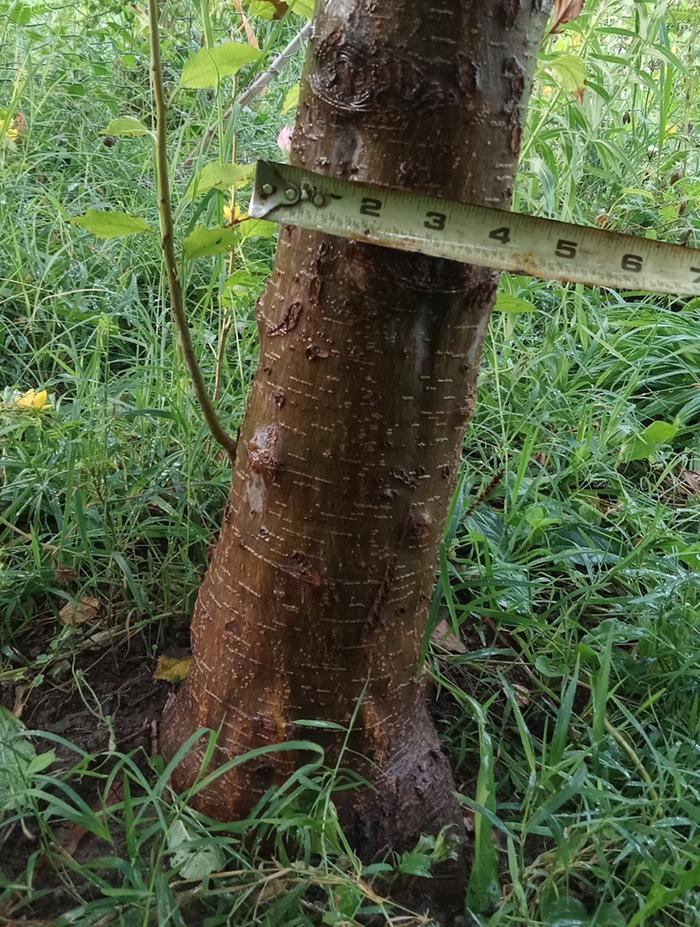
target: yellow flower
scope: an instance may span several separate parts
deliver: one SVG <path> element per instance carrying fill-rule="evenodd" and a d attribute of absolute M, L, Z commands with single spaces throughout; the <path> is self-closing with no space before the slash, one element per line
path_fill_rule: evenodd
<path fill-rule="evenodd" d="M 237 203 L 232 207 L 229 205 L 224 206 L 223 214 L 226 224 L 231 225 L 236 224 L 248 218 L 247 214 L 244 214 Z"/>
<path fill-rule="evenodd" d="M 38 411 L 42 410 L 47 406 L 48 396 L 46 389 L 38 391 L 32 388 L 19 397 L 15 401 L 15 407 L 19 409 L 32 409 Z"/>
<path fill-rule="evenodd" d="M 15 141 L 19 136 L 19 130 L 14 120 L 10 121 L 8 125 L 6 120 L 0 120 L 0 136 L 4 134 L 10 141 Z"/>
<path fill-rule="evenodd" d="M 553 97 L 554 93 L 554 88 L 550 85 L 546 85 L 542 87 L 541 95 L 544 100 L 549 100 Z"/>

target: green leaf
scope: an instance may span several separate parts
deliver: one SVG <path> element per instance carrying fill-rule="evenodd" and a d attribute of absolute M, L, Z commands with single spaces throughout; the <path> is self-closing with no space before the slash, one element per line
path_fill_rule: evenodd
<path fill-rule="evenodd" d="M 541 915 L 543 924 L 547 927 L 589 927 L 591 922 L 586 908 L 580 900 L 568 897 L 555 899 L 544 907 Z"/>
<path fill-rule="evenodd" d="M 262 275 L 252 273 L 246 270 L 239 270 L 227 278 L 224 284 L 221 297 L 223 305 L 230 307 L 234 305 L 240 300 L 248 299 L 256 295 L 263 288 L 266 277 Z"/>
<path fill-rule="evenodd" d="M 586 67 L 582 58 L 574 54 L 563 54 L 551 58 L 545 63 L 544 67 L 550 74 L 555 82 L 566 91 L 573 92 L 584 87 L 586 78 Z"/>
<path fill-rule="evenodd" d="M 230 251 L 249 238 L 263 238 L 270 237 L 276 233 L 277 228 L 276 224 L 265 220 L 245 220 L 233 227 L 222 227 L 208 228 L 199 224 L 194 230 L 183 242 L 184 253 L 188 258 L 193 259 L 225 253 Z"/>
<path fill-rule="evenodd" d="M 276 11 L 274 4 L 269 0 L 249 0 L 248 5 L 248 11 L 252 15 L 265 20 L 271 20 L 274 18 Z"/>
<path fill-rule="evenodd" d="M 191 259 L 195 259 L 225 253 L 234 249 L 240 241 L 240 235 L 237 228 L 222 227 L 210 228 L 199 225 L 185 239 L 183 243 L 184 254 Z"/>
<path fill-rule="evenodd" d="M 104 135 L 119 137 L 137 137 L 149 135 L 150 131 L 139 119 L 129 116 L 124 116 L 112 119 L 102 133 Z"/>
<path fill-rule="evenodd" d="M 124 237 L 135 234 L 152 231 L 150 225 L 141 218 L 121 212 L 90 209 L 84 214 L 71 219 L 72 224 L 89 232 L 99 239 L 110 239 Z"/>
<path fill-rule="evenodd" d="M 432 867 L 446 860 L 456 858 L 456 848 L 454 840 L 444 829 L 437 836 L 421 835 L 414 849 L 401 854 L 398 859 L 397 871 L 403 874 L 421 877 L 429 877 L 432 871 Z"/>
<path fill-rule="evenodd" d="M 276 234 L 278 227 L 276 223 L 261 219 L 250 219 L 242 222 L 236 227 L 242 241 L 252 238 L 268 238 L 272 237 Z"/>
<path fill-rule="evenodd" d="M 316 0 L 288 0 L 290 7 L 294 13 L 304 16 L 310 19 L 315 15 L 315 4 Z"/>
<path fill-rule="evenodd" d="M 476 812 L 474 818 L 474 859 L 467 890 L 467 906 L 477 914 L 486 912 L 496 904 L 500 895 L 499 864 L 498 854 L 490 821 L 482 813 Z M 475 797 L 476 803 L 492 813 L 496 812 L 496 787 L 494 769 L 494 757 L 492 741 L 486 727 L 486 717 L 481 706 L 472 699 L 467 697 L 476 718 L 479 734 L 480 760 Z"/>
<path fill-rule="evenodd" d="M 603 903 L 597 912 L 594 921 L 595 927 L 626 927 L 627 920 L 615 905 L 608 903 Z"/>
<path fill-rule="evenodd" d="M 52 765 L 56 758 L 55 751 L 51 750 L 35 756 L 31 761 L 27 769 L 28 776 L 34 776 L 43 771 L 51 765 Z"/>
<path fill-rule="evenodd" d="M 494 306 L 494 310 L 510 314 L 519 314 L 530 313 L 536 311 L 536 307 L 531 303 L 525 300 L 510 294 L 504 293 L 499 293 Z"/>
<path fill-rule="evenodd" d="M 189 58 L 184 67 L 180 83 L 184 87 L 196 89 L 215 87 L 222 79 L 233 75 L 243 66 L 256 60 L 259 56 L 259 52 L 247 44 L 229 41 L 210 49 L 206 48 L 202 49 Z"/>
<path fill-rule="evenodd" d="M 541 920 L 544 927 L 591 927 L 592 921 L 583 903 L 577 899 L 569 897 L 556 898 L 544 905 L 541 914 Z"/>
<path fill-rule="evenodd" d="M 30 768 L 36 757 L 36 752 L 30 741 L 23 736 L 24 725 L 9 711 L 0 705 L 0 813 L 21 807 L 24 803 L 23 794 L 29 786 Z"/>
<path fill-rule="evenodd" d="M 285 97 L 282 107 L 282 113 L 285 114 L 296 108 L 298 106 L 300 94 L 300 83 L 297 83 L 290 88 Z"/>
<path fill-rule="evenodd" d="M 415 851 L 408 851 L 401 854 L 398 866 L 398 870 L 401 874 L 422 877 L 429 877 L 431 873 L 431 864 L 432 860 L 429 854 L 422 853 Z"/>
<path fill-rule="evenodd" d="M 224 191 L 233 186 L 243 187 L 252 179 L 255 169 L 254 165 L 223 164 L 212 161 L 202 166 L 200 170 L 192 179 L 184 195 L 185 200 L 190 200 L 197 196 L 201 196 L 213 189 Z"/>
<path fill-rule="evenodd" d="M 183 879 L 201 880 L 215 872 L 224 869 L 225 857 L 220 847 L 214 843 L 204 843 L 201 839 L 193 838 L 182 821 L 178 820 L 173 824 L 168 836 L 168 848 L 172 854 L 171 861 L 173 868 L 177 869 Z"/>
<path fill-rule="evenodd" d="M 622 460 L 627 462 L 651 458 L 658 451 L 660 447 L 671 442 L 678 432 L 678 426 L 672 423 L 656 420 L 639 433 L 626 441 L 622 448 L 620 456 Z"/>

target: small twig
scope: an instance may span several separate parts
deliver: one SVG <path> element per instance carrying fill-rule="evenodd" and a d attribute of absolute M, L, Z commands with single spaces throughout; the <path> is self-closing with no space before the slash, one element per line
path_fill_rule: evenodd
<path fill-rule="evenodd" d="M 242 4 L 242 0 L 235 0 L 235 5 L 241 19 L 241 22 L 250 45 L 258 51 L 260 47 L 258 41 L 252 28 L 245 14 Z"/>
<path fill-rule="evenodd" d="M 158 0 L 149 0 L 150 41 L 151 47 L 151 74 L 153 95 L 156 113 L 156 170 L 158 191 L 162 248 L 168 280 L 172 312 L 192 384 L 207 424 L 213 436 L 235 463 L 236 443 L 221 425 L 206 386 L 196 355 L 187 321 L 181 284 L 174 247 L 174 232 L 167 158 L 167 109 L 163 85 L 159 37 Z"/>
<path fill-rule="evenodd" d="M 272 61 L 268 69 L 261 74 L 239 98 L 239 99 L 224 112 L 222 119 L 225 120 L 229 119 L 237 107 L 243 108 L 251 104 L 275 78 L 279 76 L 300 49 L 311 32 L 311 23 L 308 23 L 280 54 Z M 182 164 L 183 170 L 189 170 L 198 158 L 206 152 L 216 134 L 218 127 L 218 122 L 209 126 L 200 144 L 196 146 Z"/>
<path fill-rule="evenodd" d="M 225 319 L 222 323 L 216 357 L 215 383 L 213 396 L 215 401 L 219 399 L 221 394 L 223 383 L 223 367 L 225 359 L 227 343 L 232 324 L 230 319 Z"/>

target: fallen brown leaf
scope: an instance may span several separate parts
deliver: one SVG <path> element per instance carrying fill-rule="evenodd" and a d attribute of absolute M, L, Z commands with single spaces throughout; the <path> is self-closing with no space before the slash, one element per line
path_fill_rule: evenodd
<path fill-rule="evenodd" d="M 161 680 L 171 682 L 180 682 L 186 678 L 191 668 L 192 659 L 190 656 L 184 657 L 171 657 L 164 655 L 158 657 L 156 669 L 153 678 L 156 680 Z"/>
<path fill-rule="evenodd" d="M 519 707 L 523 708 L 529 705 L 531 696 L 529 689 L 523 685 L 515 683 L 513 686 L 515 700 Z"/>
<path fill-rule="evenodd" d="M 62 623 L 66 625 L 81 625 L 93 620 L 98 616 L 101 608 L 99 601 L 95 598 L 90 596 L 86 596 L 76 602 L 69 602 L 60 609 L 59 613 L 59 617 Z"/>
<path fill-rule="evenodd" d="M 586 0 L 555 0 L 554 8 L 555 10 L 555 21 L 550 34 L 559 32 L 560 26 L 577 18 L 582 11 Z"/>
<path fill-rule="evenodd" d="M 679 478 L 682 489 L 690 496 L 695 495 L 700 495 L 700 471 L 694 471 L 684 470 L 679 474 Z"/>
<path fill-rule="evenodd" d="M 457 654 L 462 654 L 467 653 L 467 648 L 461 639 L 455 634 L 451 625 L 448 621 L 442 620 L 435 628 L 431 636 L 431 640 L 433 644 L 450 653 Z"/>

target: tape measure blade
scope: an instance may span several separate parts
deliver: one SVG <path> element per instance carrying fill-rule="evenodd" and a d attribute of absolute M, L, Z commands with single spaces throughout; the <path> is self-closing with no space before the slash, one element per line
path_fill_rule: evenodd
<path fill-rule="evenodd" d="M 700 251 L 551 220 L 460 203 L 327 177 L 295 166 L 263 162 L 259 165 L 250 215 L 372 244 L 545 278 L 613 288 L 650 291 L 692 296 L 700 294 Z"/>

